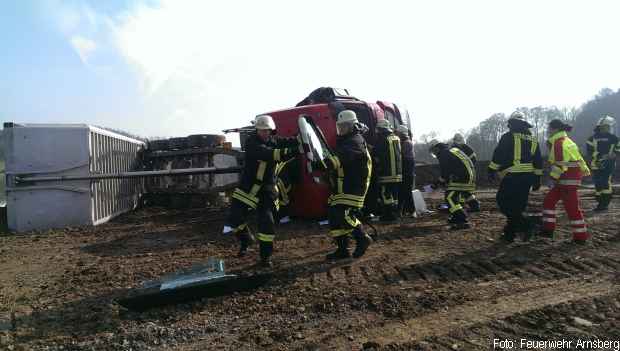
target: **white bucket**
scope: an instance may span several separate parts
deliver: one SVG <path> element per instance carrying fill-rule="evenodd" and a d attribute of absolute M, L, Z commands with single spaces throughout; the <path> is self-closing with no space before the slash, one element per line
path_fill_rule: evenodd
<path fill-rule="evenodd" d="M 417 189 L 412 191 L 412 195 L 414 202 L 416 213 L 418 215 L 420 215 L 428 213 L 429 211 L 427 207 L 424 199 L 421 192 Z"/>

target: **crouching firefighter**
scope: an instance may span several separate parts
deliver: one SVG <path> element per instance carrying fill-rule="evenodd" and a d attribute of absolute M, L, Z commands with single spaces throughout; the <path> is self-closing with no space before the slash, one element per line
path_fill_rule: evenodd
<path fill-rule="evenodd" d="M 548 126 L 549 163 L 551 167 L 550 174 L 553 183 L 550 191 L 546 194 L 543 204 L 543 229 L 539 235 L 553 238 L 553 234 L 556 227 L 556 205 L 561 199 L 568 215 L 573 233 L 573 242 L 580 244 L 585 244 L 589 236 L 583 214 L 579 204 L 578 190 L 582 177 L 590 175 L 590 171 L 580 153 L 578 147 L 569 137 L 567 133 L 571 131 L 573 127 L 556 118 L 550 122 Z"/>
<path fill-rule="evenodd" d="M 473 163 L 469 157 L 459 149 L 455 147 L 449 147 L 446 143 L 441 143 L 436 140 L 431 140 L 429 150 L 432 155 L 438 159 L 440 167 L 441 176 L 439 182 L 446 184 L 446 191 L 445 198 L 449 207 L 450 217 L 448 221 L 454 230 L 462 229 L 466 229 L 470 227 L 466 213 L 461 204 L 462 198 L 468 198 L 475 192 L 476 184 L 476 175 Z"/>
<path fill-rule="evenodd" d="M 370 237 L 365 232 L 359 218 L 369 186 L 372 169 L 372 161 L 362 134 L 363 126 L 359 124 L 355 112 L 347 109 L 339 113 L 337 119 L 337 139 L 334 154 L 325 160 L 326 166 L 329 173 L 331 195 L 328 200 L 328 217 L 330 229 L 330 235 L 338 245 L 336 251 L 327 255 L 328 260 L 346 259 L 351 257 L 348 247 L 351 234 L 356 242 L 356 246 L 353 255 L 354 259 L 363 256 L 371 241 Z"/>
<path fill-rule="evenodd" d="M 595 193 L 597 202 L 597 206 L 593 211 L 603 211 L 607 210 L 612 198 L 612 178 L 615 170 L 616 154 L 620 152 L 620 145 L 618 137 L 611 132 L 612 128 L 615 124 L 615 120 L 609 116 L 605 116 L 599 120 L 594 130 L 594 135 L 587 140 L 587 148 L 588 154 L 591 160 L 591 168 L 595 185 Z"/>
<path fill-rule="evenodd" d="M 455 147 L 459 149 L 466 155 L 470 158 L 474 166 L 474 171 L 477 161 L 477 156 L 474 150 L 470 146 L 466 144 L 465 140 L 462 134 L 456 133 L 453 138 L 453 142 L 452 147 Z M 462 199 L 462 204 L 467 204 L 469 212 L 480 212 L 480 203 L 473 192 L 469 197 Z"/>
<path fill-rule="evenodd" d="M 400 217 L 398 212 L 399 206 L 398 202 L 400 188 L 402 181 L 402 158 L 400 138 L 393 132 L 390 122 L 386 118 L 378 121 L 376 126 L 377 140 L 373 153 L 375 164 L 376 177 L 379 188 L 379 200 L 381 207 L 381 211 L 380 220 L 389 222 L 397 220 Z"/>
<path fill-rule="evenodd" d="M 529 240 L 533 234 L 534 226 L 523 214 L 527 207 L 530 189 L 536 191 L 540 189 L 543 164 L 539 144 L 530 131 L 532 125 L 526 121 L 523 113 L 517 111 L 512 114 L 508 121 L 508 132 L 503 135 L 493 153 L 492 161 L 488 168 L 488 178 L 492 182 L 496 181 L 499 173 L 501 180 L 496 198 L 499 209 L 507 217 L 507 223 L 504 228 L 502 239 L 507 242 L 513 242 L 517 233 L 523 233 L 523 240 Z"/>
<path fill-rule="evenodd" d="M 225 234 L 233 232 L 239 241 L 239 256 L 244 256 L 252 239 L 247 223 L 247 217 L 249 209 L 256 210 L 258 229 L 257 237 L 260 247 L 260 265 L 267 267 L 271 266 L 271 257 L 273 250 L 273 241 L 275 237 L 274 218 L 277 208 L 277 192 L 275 170 L 277 165 L 297 156 L 298 152 L 298 142 L 296 138 L 283 138 L 274 136 L 276 130 L 275 123 L 270 115 L 261 115 L 256 117 L 254 125 L 256 132 L 248 138 L 245 147 L 245 165 L 241 177 L 240 186 L 233 191 L 230 213 L 223 231 Z"/>

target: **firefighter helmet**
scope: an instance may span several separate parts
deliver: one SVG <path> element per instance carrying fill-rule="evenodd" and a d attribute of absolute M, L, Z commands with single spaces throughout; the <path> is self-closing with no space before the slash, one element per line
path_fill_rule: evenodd
<path fill-rule="evenodd" d="M 255 118 L 254 125 L 257 130 L 275 130 L 276 128 L 275 124 L 272 117 L 269 115 L 260 115 Z"/>
<path fill-rule="evenodd" d="M 358 120 L 355 112 L 351 110 L 342 110 L 338 115 L 336 123 L 336 129 L 337 135 L 341 135 L 340 136 L 348 134 L 352 131 L 354 127 L 358 122 Z"/>
<path fill-rule="evenodd" d="M 516 111 L 512 113 L 509 119 L 516 119 L 524 121 L 526 120 L 525 115 L 523 112 L 519 111 Z"/>
<path fill-rule="evenodd" d="M 599 119 L 597 123 L 597 127 L 601 127 L 605 126 L 612 127 L 615 123 L 615 119 L 612 117 L 608 115 L 605 115 L 605 116 Z"/>
<path fill-rule="evenodd" d="M 351 110 L 342 110 L 338 115 L 336 124 L 341 124 L 348 123 L 351 124 L 358 123 L 358 120 L 355 112 Z"/>
<path fill-rule="evenodd" d="M 428 143 L 429 147 L 429 152 L 430 152 L 432 156 L 436 157 L 440 150 L 447 148 L 449 146 L 445 143 L 439 142 L 438 140 L 434 139 Z"/>
<path fill-rule="evenodd" d="M 439 144 L 441 143 L 436 139 L 432 139 L 428 144 L 429 145 L 429 149 L 431 149 L 438 145 Z"/>
<path fill-rule="evenodd" d="M 381 129 L 391 130 L 392 127 L 390 121 L 386 119 L 382 119 L 377 121 L 376 128 Z"/>
<path fill-rule="evenodd" d="M 405 135 L 408 135 L 409 133 L 409 129 L 404 125 L 399 125 L 397 128 L 397 132 L 401 133 Z"/>
<path fill-rule="evenodd" d="M 534 127 L 528 122 L 527 123 L 526 117 L 524 113 L 520 111 L 514 111 L 510 116 L 508 120 L 508 126 L 510 129 L 517 128 L 521 128 L 525 126 L 526 128 L 530 128 Z"/>
<path fill-rule="evenodd" d="M 453 143 L 456 144 L 460 145 L 465 144 L 465 140 L 462 134 L 458 133 L 456 133 L 453 138 Z"/>

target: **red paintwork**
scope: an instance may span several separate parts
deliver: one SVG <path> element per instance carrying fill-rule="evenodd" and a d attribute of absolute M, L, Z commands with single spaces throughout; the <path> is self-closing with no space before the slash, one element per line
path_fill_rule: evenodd
<path fill-rule="evenodd" d="M 316 104 L 267 113 L 273 117 L 276 127 L 277 135 L 288 136 L 295 136 L 298 132 L 298 119 L 301 114 L 310 115 L 323 132 L 330 147 L 335 147 L 336 140 L 335 119 L 331 114 L 327 104 Z M 293 187 L 291 198 L 294 199 L 291 203 L 290 213 L 294 216 L 308 218 L 324 218 L 326 215 L 327 203 L 327 199 L 329 195 L 329 188 L 324 184 L 316 184 L 306 170 L 306 159 L 304 155 L 300 164 L 302 177 L 301 179 L 302 185 Z"/>
<path fill-rule="evenodd" d="M 298 132 L 298 119 L 301 114 L 311 115 L 315 123 L 322 131 L 330 147 L 334 148 L 336 143 L 336 118 L 330 110 L 328 104 L 316 104 L 314 105 L 303 106 L 266 113 L 273 117 L 276 127 L 277 135 L 286 136 L 295 136 Z M 294 186 L 291 195 L 291 204 L 290 213 L 294 216 L 306 218 L 325 218 L 327 214 L 327 199 L 329 196 L 329 190 L 326 184 L 316 184 L 306 170 L 306 158 L 302 156 L 303 158 L 300 164 L 302 177 L 302 181 L 301 185 Z M 349 101 L 342 103 L 347 107 L 357 105 L 359 109 L 365 106 L 371 110 L 371 119 L 368 126 L 371 130 L 368 141 L 372 143 L 374 135 L 374 128 L 377 120 L 384 119 L 384 112 L 382 106 L 376 103 L 368 103 L 360 101 Z"/>

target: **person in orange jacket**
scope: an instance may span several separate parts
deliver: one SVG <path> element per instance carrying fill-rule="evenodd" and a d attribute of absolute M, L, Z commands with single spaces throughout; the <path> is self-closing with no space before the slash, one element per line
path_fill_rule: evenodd
<path fill-rule="evenodd" d="M 552 238 L 556 227 L 556 205 L 558 201 L 562 200 L 570 221 L 573 234 L 573 242 L 577 244 L 585 244 L 589 238 L 585 220 L 579 204 L 578 188 L 583 177 L 590 175 L 590 171 L 577 146 L 569 137 L 567 133 L 571 131 L 573 127 L 558 119 L 553 119 L 548 126 L 548 138 L 550 173 L 552 183 L 551 190 L 546 194 L 543 204 L 543 228 L 539 235 Z"/>

